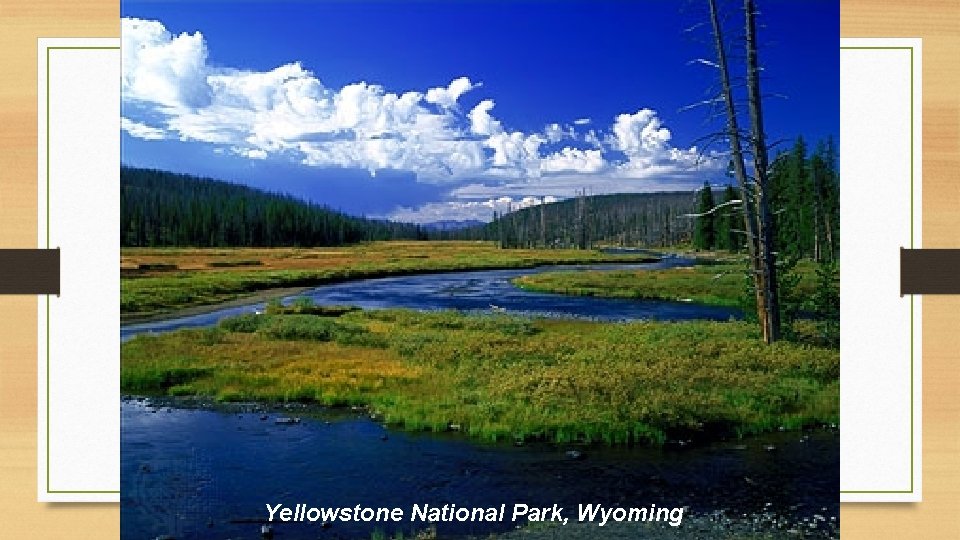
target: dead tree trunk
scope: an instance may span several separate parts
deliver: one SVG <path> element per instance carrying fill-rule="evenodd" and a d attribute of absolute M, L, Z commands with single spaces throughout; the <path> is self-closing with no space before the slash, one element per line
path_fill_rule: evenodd
<path fill-rule="evenodd" d="M 503 224 L 503 214 L 498 215 L 496 211 L 494 213 L 494 220 L 497 226 L 498 242 L 499 248 L 504 250 L 505 246 Z"/>
<path fill-rule="evenodd" d="M 576 240 L 578 249 L 585 250 L 587 242 L 587 235 L 585 219 L 585 208 L 586 202 L 585 198 L 586 190 L 584 189 L 580 192 L 578 192 L 577 203 L 577 238 Z"/>
<path fill-rule="evenodd" d="M 753 202 L 760 193 L 753 193 L 752 185 L 747 175 L 743 154 L 739 127 L 731 84 L 722 31 L 717 8 L 716 0 L 708 0 L 720 75 L 721 89 L 727 117 L 727 135 L 730 140 L 733 169 L 741 191 L 741 207 L 744 218 L 744 227 L 747 248 L 751 265 L 751 275 L 754 287 L 758 320 L 763 330 L 764 340 L 768 342 L 770 320 L 766 295 L 768 288 L 765 282 L 767 275 L 763 268 L 763 261 L 758 240 L 758 226 Z"/>
<path fill-rule="evenodd" d="M 540 204 L 540 240 L 540 244 L 542 248 L 547 248 L 546 233 L 546 229 L 545 208 L 546 202 L 544 199 Z"/>
<path fill-rule="evenodd" d="M 764 133 L 760 87 L 760 79 L 755 22 L 756 9 L 754 0 L 744 0 L 747 75 L 748 110 L 751 121 L 752 144 L 754 157 L 755 181 L 757 188 L 757 204 L 759 223 L 758 237 L 765 290 L 764 299 L 766 303 L 767 321 L 763 328 L 764 342 L 771 343 L 779 339 L 780 329 L 780 314 L 776 270 L 776 259 L 774 243 L 775 235 L 773 217 L 769 207 L 768 159 Z"/>
<path fill-rule="evenodd" d="M 833 217 L 832 213 L 829 209 L 825 209 L 824 214 L 824 225 L 826 237 L 827 251 L 827 261 L 832 262 L 834 261 L 836 252 L 833 231 Z"/>
<path fill-rule="evenodd" d="M 819 165 L 819 160 L 814 160 L 811 170 L 814 194 L 813 201 L 814 223 L 814 258 L 815 262 L 819 263 L 823 261 L 824 245 L 824 226 L 823 187 L 822 183 L 823 167 Z"/>

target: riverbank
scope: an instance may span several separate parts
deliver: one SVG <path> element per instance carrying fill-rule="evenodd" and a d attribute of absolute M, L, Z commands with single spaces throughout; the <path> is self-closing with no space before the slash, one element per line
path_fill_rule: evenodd
<path fill-rule="evenodd" d="M 259 291 L 254 293 L 240 295 L 233 299 L 213 304 L 204 304 L 181 308 L 171 311 L 164 310 L 141 313 L 121 313 L 121 325 L 154 322 L 217 312 L 223 309 L 246 306 L 266 302 L 300 294 L 310 289 L 312 287 L 279 287 Z"/>
<path fill-rule="evenodd" d="M 616 444 L 658 444 L 714 439 L 839 421 L 839 351 L 786 342 L 767 347 L 759 341 L 754 325 L 737 322 L 632 323 L 615 324 L 573 320 L 542 320 L 504 315 L 471 315 L 447 311 L 376 310 L 352 312 L 336 317 L 295 314 L 246 315 L 222 321 L 217 327 L 134 338 L 121 346 L 121 388 L 124 393 L 207 397 L 220 401 L 309 402 L 335 406 L 365 405 L 384 423 L 412 430 L 459 431 L 481 440 L 538 440 Z"/>
<path fill-rule="evenodd" d="M 407 242 L 389 241 L 337 248 L 258 248 L 192 249 L 176 248 L 124 249 L 121 253 L 121 316 L 124 323 L 151 321 L 206 312 L 205 307 L 229 302 L 252 303 L 321 285 L 360 279 L 471 270 L 532 268 L 544 265 L 567 265 L 615 262 L 624 263 L 657 262 L 655 258 L 643 253 L 623 255 L 590 250 L 499 249 L 494 243 L 441 241 Z"/>
<path fill-rule="evenodd" d="M 659 270 L 629 271 L 604 271 L 600 270 L 573 272 L 563 271 L 548 272 L 515 278 L 512 284 L 529 291 L 580 296 L 694 302 L 715 306 L 738 307 L 746 290 L 745 263 L 711 262 L 710 264 Z M 794 271 L 799 279 L 797 290 L 799 294 L 810 295 L 816 290 L 816 269 L 814 263 L 801 260 Z"/>

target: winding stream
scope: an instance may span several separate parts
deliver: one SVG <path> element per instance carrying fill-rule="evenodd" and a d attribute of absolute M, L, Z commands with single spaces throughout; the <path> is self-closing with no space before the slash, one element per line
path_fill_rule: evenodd
<path fill-rule="evenodd" d="M 570 459 L 565 445 L 532 444 L 524 446 L 475 444 L 458 435 L 391 432 L 359 411 L 303 420 L 296 424 L 277 424 L 278 416 L 293 416 L 297 411 L 216 410 L 208 408 L 180 408 L 129 397 L 121 402 L 121 537 L 126 538 L 259 538 L 259 521 L 267 516 L 264 504 L 353 507 L 359 505 L 403 508 L 407 516 L 413 504 L 455 504 L 459 507 L 523 504 L 548 506 L 559 503 L 575 521 L 577 504 L 603 503 L 625 506 L 689 506 L 693 511 L 764 515 L 810 531 L 831 532 L 838 518 L 839 436 L 835 430 L 783 433 L 695 448 L 674 449 L 582 447 L 583 459 Z M 667 320 L 705 319 L 724 320 L 739 316 L 736 310 L 679 302 L 617 300 L 534 293 L 514 288 L 509 282 L 514 276 L 556 270 L 557 266 L 532 269 L 461 272 L 365 280 L 318 287 L 302 294 L 321 304 L 348 304 L 371 308 L 490 310 L 492 305 L 517 313 L 612 320 L 652 319 Z M 326 529 L 318 523 L 279 524 L 274 530 L 278 539 L 369 538 L 377 524 L 339 522 Z M 182 318 L 120 327 L 123 341 L 138 334 L 212 325 L 222 318 L 263 308 L 261 303 Z M 439 524 L 441 535 L 485 534 L 513 529 L 517 524 L 506 522 Z M 567 269 L 650 269 L 691 264 L 685 259 L 666 259 L 660 263 L 561 267 Z M 378 526 L 390 533 L 424 529 L 406 522 L 400 526 Z"/>
<path fill-rule="evenodd" d="M 492 305 L 511 313 L 553 317 L 575 317 L 614 321 L 649 319 L 672 321 L 697 319 L 726 320 L 740 317 L 739 310 L 682 302 L 581 297 L 525 291 L 512 285 L 509 280 L 519 276 L 559 270 L 612 270 L 657 269 L 692 265 L 691 259 L 667 258 L 660 262 L 643 264 L 615 264 L 544 266 L 530 269 L 488 270 L 427 274 L 359 280 L 320 286 L 298 295 L 308 297 L 318 304 L 355 305 L 366 309 L 405 308 L 425 310 L 452 309 L 489 311 Z M 121 326 L 121 340 L 125 341 L 140 333 L 161 333 L 183 328 L 194 328 L 214 325 L 223 318 L 263 309 L 264 302 L 242 306 L 225 308 L 202 314 L 153 322 Z"/>

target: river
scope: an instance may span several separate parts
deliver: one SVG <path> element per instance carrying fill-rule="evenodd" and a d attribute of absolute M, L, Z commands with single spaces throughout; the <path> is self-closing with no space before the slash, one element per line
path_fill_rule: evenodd
<path fill-rule="evenodd" d="M 558 270 L 617 270 L 658 269 L 693 265 L 692 260 L 672 256 L 656 263 L 638 264 L 608 264 L 564 266 L 544 266 L 528 269 L 465 271 L 358 280 L 320 286 L 296 296 L 311 298 L 316 304 L 327 305 L 335 304 L 359 306 L 366 309 L 403 308 L 426 310 L 448 309 L 490 311 L 492 306 L 517 314 L 552 317 L 575 317 L 611 321 L 650 319 L 670 321 L 698 319 L 723 320 L 740 317 L 739 310 L 684 302 L 581 297 L 525 291 L 512 285 L 509 280 L 519 276 Z M 254 303 L 247 305 L 214 310 L 207 313 L 152 322 L 120 326 L 121 340 L 125 341 L 140 333 L 161 333 L 183 328 L 211 326 L 222 318 L 262 310 L 264 303 Z"/>
<path fill-rule="evenodd" d="M 251 411 L 248 405 L 225 409 L 180 407 L 129 397 L 121 401 L 121 537 L 126 538 L 259 538 L 261 520 L 267 517 L 266 504 L 351 507 L 358 505 L 402 508 L 408 520 L 413 504 L 496 507 L 502 504 L 559 505 L 575 520 L 577 504 L 615 504 L 623 506 L 688 506 L 697 513 L 720 511 L 733 516 L 747 515 L 830 536 L 838 525 L 839 434 L 831 429 L 781 433 L 695 448 L 618 448 L 539 444 L 521 446 L 477 444 L 458 434 L 407 433 L 388 430 L 359 411 L 306 414 L 299 411 Z M 510 285 L 515 276 L 557 269 L 545 268 L 460 272 L 365 280 L 320 286 L 302 294 L 321 304 L 350 304 L 372 309 L 393 307 L 490 311 L 492 305 L 510 312 L 542 316 L 568 316 L 607 320 L 659 319 L 665 320 L 738 318 L 737 311 L 688 303 L 600 299 L 525 292 Z M 337 523 L 326 529 L 319 522 L 276 525 L 277 539 L 370 538 L 374 528 L 407 534 L 423 529 L 425 524 Z M 263 308 L 260 303 L 183 318 L 121 327 L 124 341 L 138 334 L 212 325 L 222 318 Z M 440 535 L 484 534 L 509 530 L 519 523 L 440 523 Z M 685 259 L 668 259 L 656 264 L 562 267 L 566 269 L 649 269 L 691 264 Z M 277 424 L 279 416 L 303 416 L 298 424 Z M 576 460 L 566 453 L 573 448 L 583 453 Z"/>

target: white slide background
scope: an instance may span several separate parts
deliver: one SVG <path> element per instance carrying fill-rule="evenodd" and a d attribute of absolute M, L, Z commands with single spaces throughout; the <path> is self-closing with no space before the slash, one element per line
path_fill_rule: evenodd
<path fill-rule="evenodd" d="M 49 179 L 49 246 L 62 248 L 62 296 L 40 298 L 39 335 L 39 442 L 38 463 L 39 499 L 46 501 L 117 501 L 119 497 L 119 165 L 120 161 L 119 94 L 120 55 L 118 39 L 41 40 L 39 54 L 39 247 L 47 247 L 47 183 Z M 841 314 L 841 464 L 840 495 L 841 501 L 917 501 L 921 494 L 920 440 L 920 298 L 899 297 L 899 248 L 920 247 L 921 155 L 921 41 L 892 39 L 842 39 L 841 44 Z M 49 47 L 110 47 L 97 49 L 53 49 Z M 49 88 L 50 132 L 46 115 Z M 49 51 L 50 79 L 45 78 Z"/>
<path fill-rule="evenodd" d="M 841 502 L 900 502 L 921 500 L 920 297 L 899 296 L 899 249 L 921 247 L 921 43 L 919 39 L 845 39 L 841 41 L 841 346 Z"/>
<path fill-rule="evenodd" d="M 40 297 L 38 313 L 38 497 L 40 501 L 119 502 L 120 470 L 119 365 L 119 188 L 120 139 L 120 55 L 118 39 L 43 39 L 38 43 L 39 64 L 38 247 L 61 248 L 61 295 Z"/>

